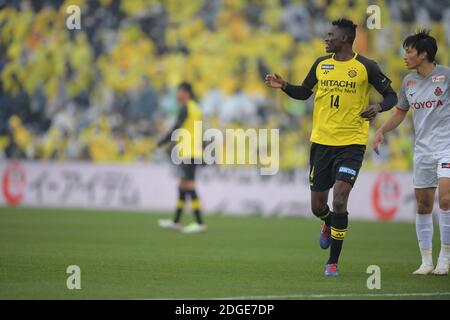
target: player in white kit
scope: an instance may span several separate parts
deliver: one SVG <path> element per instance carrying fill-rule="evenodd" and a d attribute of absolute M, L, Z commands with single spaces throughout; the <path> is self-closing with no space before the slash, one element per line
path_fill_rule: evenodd
<path fill-rule="evenodd" d="M 414 164 L 414 185 L 417 204 L 416 223 L 416 231 L 423 264 L 413 273 L 423 275 L 428 274 L 447 275 L 449 270 L 450 250 L 450 68 L 435 63 L 435 55 L 437 51 L 436 40 L 429 35 L 429 31 L 424 30 L 406 38 L 403 44 L 405 51 L 404 60 L 408 69 L 414 70 L 404 77 L 399 97 L 398 104 L 392 116 L 377 130 L 374 143 L 374 150 L 377 154 L 379 146 L 384 142 L 384 134 L 396 128 L 404 119 L 409 109 L 413 109 L 413 118 L 415 133 Z M 432 257 L 433 222 L 432 214 L 436 188 L 438 188 L 441 249 L 436 268 L 434 268 Z"/>

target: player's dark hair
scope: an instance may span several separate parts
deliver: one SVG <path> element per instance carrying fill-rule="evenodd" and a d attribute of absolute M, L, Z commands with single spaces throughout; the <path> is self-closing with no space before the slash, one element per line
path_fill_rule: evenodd
<path fill-rule="evenodd" d="M 403 46 L 405 49 L 409 47 L 416 49 L 418 54 L 425 52 L 427 53 L 427 58 L 429 62 L 434 62 L 436 53 L 438 48 L 437 47 L 436 39 L 429 35 L 430 31 L 431 30 L 423 29 L 417 32 L 416 34 L 408 36 L 403 42 Z"/>
<path fill-rule="evenodd" d="M 196 100 L 196 97 L 193 90 L 192 85 L 188 82 L 182 82 L 178 85 L 178 89 L 180 89 L 189 93 L 192 99 Z"/>
<path fill-rule="evenodd" d="M 352 45 L 356 37 L 356 31 L 357 25 L 353 23 L 354 22 L 348 19 L 343 18 L 332 21 L 332 26 L 336 26 L 344 31 L 348 38 L 348 42 Z"/>

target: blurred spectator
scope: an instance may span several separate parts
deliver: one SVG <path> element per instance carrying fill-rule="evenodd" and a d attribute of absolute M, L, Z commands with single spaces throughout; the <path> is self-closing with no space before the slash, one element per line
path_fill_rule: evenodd
<path fill-rule="evenodd" d="M 331 20 L 341 16 L 351 17 L 359 24 L 357 43 L 358 51 L 380 62 L 397 90 L 406 71 L 402 59 L 401 43 L 405 35 L 414 31 L 417 26 L 430 26 L 439 43 L 437 59 L 441 64 L 450 64 L 450 0 L 389 0 L 376 2 L 382 7 L 382 30 L 364 30 L 367 6 L 373 2 L 368 0 L 250 0 L 147 0 L 131 1 L 111 0 L 89 1 L 85 0 L 33 1 L 0 2 L 0 158 L 57 159 L 81 159 L 102 162 L 149 161 L 154 149 L 154 142 L 176 116 L 177 104 L 173 90 L 180 81 L 190 81 L 198 95 L 208 126 L 221 129 L 240 127 L 280 128 L 280 163 L 283 170 L 289 171 L 306 168 L 312 117 L 312 101 L 295 101 L 265 88 L 262 79 L 267 72 L 277 71 L 296 83 L 301 82 L 316 58 L 324 54 L 323 38 Z M 367 151 L 366 169 L 389 168 L 399 170 L 411 170 L 411 120 L 409 114 L 408 119 L 387 142 L 380 158 Z M 81 6 L 82 30 L 66 30 L 65 23 L 67 6 L 72 4 Z M 375 120 L 371 131 L 387 116 L 383 114 Z M 377 101 L 380 97 L 374 92 L 370 100 Z"/>

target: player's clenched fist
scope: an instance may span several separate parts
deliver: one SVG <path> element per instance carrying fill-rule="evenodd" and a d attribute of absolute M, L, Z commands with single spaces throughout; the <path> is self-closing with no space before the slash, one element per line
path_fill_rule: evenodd
<path fill-rule="evenodd" d="M 364 118 L 368 121 L 370 121 L 374 119 L 379 112 L 381 112 L 381 105 L 379 104 L 374 104 L 369 106 L 364 110 L 364 111 L 360 113 L 360 116 Z"/>
<path fill-rule="evenodd" d="M 282 77 L 275 73 L 272 73 L 265 76 L 265 82 L 268 87 L 275 88 L 284 88 L 286 84 L 286 82 Z"/>

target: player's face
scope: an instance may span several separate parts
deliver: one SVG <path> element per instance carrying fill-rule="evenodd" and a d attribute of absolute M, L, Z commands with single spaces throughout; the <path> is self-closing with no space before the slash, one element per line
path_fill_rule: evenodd
<path fill-rule="evenodd" d="M 334 53 L 340 51 L 341 47 L 342 47 L 343 39 L 344 34 L 342 30 L 335 26 L 332 26 L 329 30 L 325 38 L 325 44 L 326 44 L 325 48 L 327 53 Z"/>
<path fill-rule="evenodd" d="M 176 93 L 176 97 L 179 103 L 185 103 L 189 98 L 189 93 L 185 90 L 181 89 L 177 89 Z"/>
<path fill-rule="evenodd" d="M 416 49 L 410 46 L 405 48 L 404 61 L 408 69 L 415 69 L 423 62 L 426 57 L 422 54 L 419 55 Z"/>

